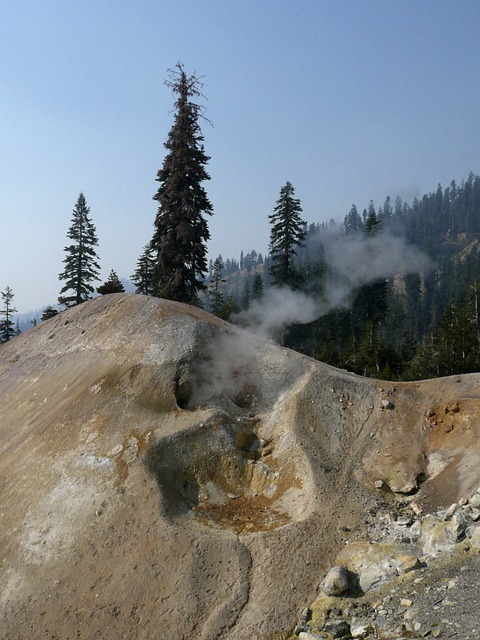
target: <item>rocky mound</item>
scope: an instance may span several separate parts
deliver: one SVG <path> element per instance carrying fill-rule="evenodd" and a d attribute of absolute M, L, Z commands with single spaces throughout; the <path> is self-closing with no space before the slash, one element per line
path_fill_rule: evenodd
<path fill-rule="evenodd" d="M 241 640 L 287 636 L 299 620 L 300 611 L 315 600 L 319 583 L 348 541 L 365 541 L 381 514 L 418 502 L 424 514 L 459 500 L 480 486 L 479 375 L 395 385 L 357 377 L 258 339 L 198 309 L 158 299 L 123 294 L 101 297 L 65 312 L 0 348 L 0 469 L 1 639 L 38 638 L 185 638 Z"/>

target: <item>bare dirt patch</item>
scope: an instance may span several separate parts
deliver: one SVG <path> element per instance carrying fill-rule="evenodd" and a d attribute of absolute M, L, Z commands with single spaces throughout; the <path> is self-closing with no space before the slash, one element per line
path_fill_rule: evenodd
<path fill-rule="evenodd" d="M 291 629 L 301 610 L 314 599 L 321 578 L 349 537 L 360 536 L 366 519 L 375 520 L 379 503 L 397 501 L 397 494 L 376 489 L 376 481 L 392 481 L 393 488 L 417 491 L 415 498 L 426 507 L 456 500 L 480 484 L 480 375 L 396 385 L 366 379 L 340 371 L 270 343 L 236 340 L 236 330 L 201 310 L 144 296 L 112 295 L 90 301 L 42 324 L 0 348 L 0 607 L 2 640 L 48 637 L 69 640 L 176 637 L 200 640 L 267 638 Z M 197 363 L 206 364 L 198 377 Z M 229 340 L 216 340 L 224 332 Z"/>
<path fill-rule="evenodd" d="M 161 493 L 166 503 L 166 509 L 172 516 L 183 515 L 188 510 L 203 524 L 225 528 L 237 533 L 271 530 L 285 525 L 297 518 L 288 509 L 289 501 L 282 500 L 287 493 L 292 501 L 301 500 L 302 481 L 298 474 L 295 461 L 277 457 L 275 453 L 276 446 L 273 440 L 264 440 L 259 436 L 260 422 L 255 418 L 233 418 L 223 413 L 217 413 L 206 422 L 201 424 L 195 432 L 159 440 L 150 450 L 147 459 L 149 467 L 155 476 Z"/>

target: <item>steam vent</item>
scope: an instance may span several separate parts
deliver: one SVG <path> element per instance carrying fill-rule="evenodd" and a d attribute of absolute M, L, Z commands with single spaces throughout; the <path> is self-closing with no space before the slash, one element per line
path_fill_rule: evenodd
<path fill-rule="evenodd" d="M 197 308 L 146 296 L 118 294 L 103 296 L 62 313 L 0 347 L 0 612 L 0 638 L 7 640 L 133 639 L 270 640 L 300 636 L 299 621 L 313 617 L 320 583 L 341 553 L 355 566 L 350 546 L 371 538 L 372 514 L 397 513 L 418 504 L 430 514 L 473 493 L 480 485 L 480 374 L 396 385 L 363 378 L 333 368 L 234 327 Z M 323 637 L 333 637 L 324 624 Z"/>

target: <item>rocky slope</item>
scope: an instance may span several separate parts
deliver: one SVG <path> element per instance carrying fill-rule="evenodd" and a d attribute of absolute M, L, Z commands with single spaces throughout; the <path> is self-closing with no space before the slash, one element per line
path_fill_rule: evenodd
<path fill-rule="evenodd" d="M 396 522 L 408 512 L 420 519 L 474 492 L 480 484 L 479 440 L 480 375 L 395 385 L 350 375 L 242 332 L 193 307 L 135 295 L 104 296 L 63 313 L 0 348 L 0 572 L 1 639 L 47 638 L 59 640 L 97 638 L 271 639 L 296 634 L 327 634 L 326 622 L 346 607 L 333 606 L 326 616 L 318 586 L 330 568 L 343 562 L 354 579 L 346 593 L 328 597 L 360 603 L 376 590 L 357 591 L 362 571 L 354 545 L 378 543 L 369 553 L 384 558 L 383 544 L 405 544 L 388 538 L 396 527 L 428 527 Z M 367 609 L 373 626 L 363 634 L 398 633 L 399 623 L 392 612 L 391 626 L 376 623 L 379 607 Z M 402 554 L 418 559 L 420 571 L 436 571 L 423 546 Z M 479 561 L 470 548 L 461 559 L 463 580 L 473 573 Z M 474 538 L 472 513 L 454 548 Z M 380 589 L 394 589 L 395 576 L 382 576 Z M 445 524 L 461 517 L 455 514 L 437 516 Z"/>

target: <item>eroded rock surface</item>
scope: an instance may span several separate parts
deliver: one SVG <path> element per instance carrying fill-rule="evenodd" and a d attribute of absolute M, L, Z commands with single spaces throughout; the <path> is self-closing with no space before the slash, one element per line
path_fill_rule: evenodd
<path fill-rule="evenodd" d="M 408 499 L 423 516 L 470 494 L 470 502 L 461 507 L 472 548 L 478 541 L 479 506 L 472 491 L 480 486 L 479 376 L 393 385 L 348 374 L 240 331 L 198 309 L 157 299 L 125 294 L 102 297 L 62 313 L 0 348 L 0 530 L 1 638 L 138 638 L 144 640 L 165 637 L 237 640 L 287 637 L 298 620 L 299 612 L 314 599 L 320 582 L 347 541 L 358 542 L 367 531 L 384 526 L 395 531 L 395 545 L 403 537 L 426 538 L 426 524 L 415 530 L 415 510 L 410 523 L 377 523 L 380 507 Z M 414 575 L 418 558 L 407 551 L 394 562 L 394 571 Z M 442 526 L 448 541 L 462 536 L 461 516 L 453 514 Z M 352 635 L 361 627 L 351 624 Z"/>

